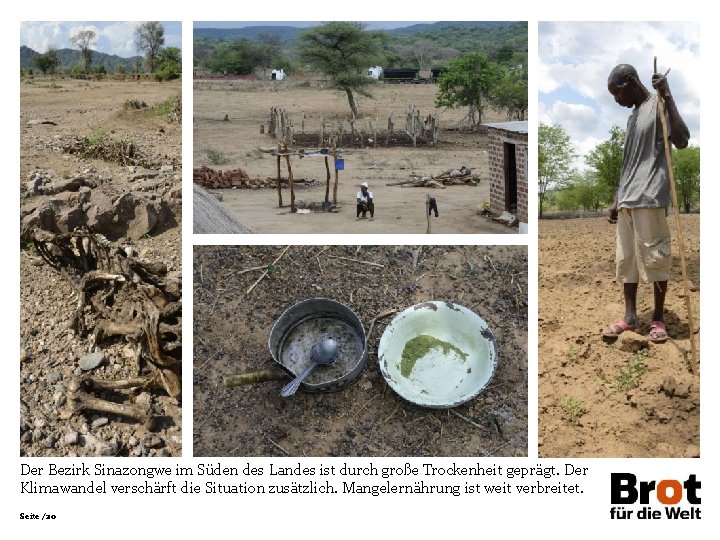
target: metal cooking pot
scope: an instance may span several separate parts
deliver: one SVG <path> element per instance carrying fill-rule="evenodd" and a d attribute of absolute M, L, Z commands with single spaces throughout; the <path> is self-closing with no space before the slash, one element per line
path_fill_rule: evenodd
<path fill-rule="evenodd" d="M 271 355 L 282 370 L 265 370 L 258 372 L 246 373 L 223 379 L 225 386 L 236 386 L 270 380 L 278 380 L 298 376 L 310 363 L 312 346 L 326 338 L 331 338 L 337 342 L 338 348 L 337 358 L 331 365 L 318 367 L 310 373 L 302 383 L 302 388 L 309 392 L 330 392 L 342 389 L 354 382 L 364 370 L 368 358 L 367 339 L 362 322 L 354 312 L 344 305 L 334 300 L 319 298 L 303 300 L 287 309 L 274 324 L 269 335 L 268 344 Z"/>

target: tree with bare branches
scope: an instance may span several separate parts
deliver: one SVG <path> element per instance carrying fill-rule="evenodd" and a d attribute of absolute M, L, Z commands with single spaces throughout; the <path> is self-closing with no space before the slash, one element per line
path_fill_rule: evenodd
<path fill-rule="evenodd" d="M 138 25 L 135 29 L 135 42 L 138 50 L 144 52 L 147 67 L 150 72 L 154 73 L 157 65 L 159 56 L 165 42 L 164 31 L 164 27 L 158 21 L 149 21 Z"/>
<path fill-rule="evenodd" d="M 95 31 L 91 30 L 81 30 L 70 38 L 71 43 L 80 50 L 84 64 L 84 73 L 89 73 L 92 60 L 92 54 L 93 52 L 91 48 L 95 43 L 97 35 Z"/>

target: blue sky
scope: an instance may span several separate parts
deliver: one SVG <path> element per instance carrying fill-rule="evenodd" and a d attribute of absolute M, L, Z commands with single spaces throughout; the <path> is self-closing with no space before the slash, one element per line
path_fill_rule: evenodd
<path fill-rule="evenodd" d="M 72 22 L 22 22 L 20 30 L 20 45 L 24 45 L 42 53 L 50 46 L 60 49 L 65 48 L 74 48 L 69 38 L 81 30 L 94 30 L 97 35 L 96 43 L 93 49 L 103 53 L 112 54 L 127 58 L 138 54 L 134 39 L 134 28 L 143 21 L 121 22 L 95 21 Z M 182 47 L 181 38 L 181 22 L 161 22 L 165 29 L 165 46 Z"/>
<path fill-rule="evenodd" d="M 627 63 L 635 66 L 644 85 L 652 91 L 651 80 L 654 55 L 658 57 L 658 71 L 664 72 L 671 68 L 668 78 L 672 92 L 679 109 L 691 132 L 691 143 L 700 144 L 700 92 L 701 86 L 700 23 L 590 22 L 540 22 L 538 27 L 539 51 L 537 78 L 539 97 L 538 117 L 540 122 L 550 124 L 557 123 L 565 127 L 575 145 L 577 152 L 582 156 L 608 137 L 610 128 L 615 124 L 624 128 L 631 111 L 616 104 L 607 90 L 607 78 L 614 65 Z M 575 164 L 582 165 L 585 160 L 579 157 Z"/>

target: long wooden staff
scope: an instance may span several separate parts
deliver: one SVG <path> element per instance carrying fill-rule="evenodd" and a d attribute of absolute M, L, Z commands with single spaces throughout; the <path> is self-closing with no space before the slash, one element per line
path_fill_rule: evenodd
<path fill-rule="evenodd" d="M 663 139 L 671 190 L 672 201 L 675 211 L 675 217 L 680 255 L 681 266 L 688 319 L 688 327 L 693 363 L 693 368 L 697 361 L 697 352 L 694 335 L 694 321 L 691 304 L 689 286 L 685 256 L 683 234 L 680 220 L 679 211 L 673 167 L 672 162 L 669 135 L 665 112 L 665 102 L 659 90 L 657 90 L 659 114 L 663 133 Z M 654 73 L 657 73 L 657 57 L 654 57 Z"/>

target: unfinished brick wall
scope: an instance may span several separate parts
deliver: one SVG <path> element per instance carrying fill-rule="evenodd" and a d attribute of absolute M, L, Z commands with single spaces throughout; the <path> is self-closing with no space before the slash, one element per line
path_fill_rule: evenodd
<path fill-rule="evenodd" d="M 528 134 L 494 127 L 488 127 L 489 146 L 488 155 L 490 190 L 490 202 L 492 211 L 499 214 L 506 210 L 505 205 L 505 168 L 504 143 L 515 144 L 517 187 L 517 216 L 520 222 L 528 223 L 528 181 L 527 177 L 528 141 Z"/>

